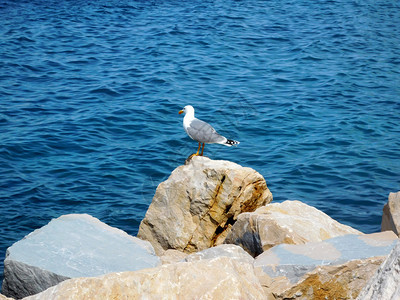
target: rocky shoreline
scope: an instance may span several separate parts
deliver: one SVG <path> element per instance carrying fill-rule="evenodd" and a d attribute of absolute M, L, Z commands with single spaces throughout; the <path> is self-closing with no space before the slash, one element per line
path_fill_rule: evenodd
<path fill-rule="evenodd" d="M 4 278 L 1 299 L 271 299 L 400 299 L 400 246 L 397 239 L 400 226 L 400 193 L 391 193 L 383 211 L 382 233 L 365 234 L 334 220 L 324 213 L 299 201 L 285 201 L 281 203 L 271 203 L 273 197 L 264 178 L 256 171 L 228 161 L 215 161 L 205 157 L 195 157 L 173 171 L 168 179 L 160 184 L 141 224 L 137 237 L 130 236 L 121 230 L 111 227 L 88 215 L 63 215 L 8 248 L 4 265 Z"/>

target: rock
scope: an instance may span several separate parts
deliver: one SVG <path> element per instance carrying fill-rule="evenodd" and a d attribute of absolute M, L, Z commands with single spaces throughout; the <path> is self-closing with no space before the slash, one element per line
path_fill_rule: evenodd
<path fill-rule="evenodd" d="M 400 191 L 396 193 L 391 193 L 389 194 L 388 203 L 385 204 L 383 209 L 383 213 L 381 227 L 381 231 L 384 231 L 391 230 L 397 234 L 399 237 L 400 229 Z"/>
<path fill-rule="evenodd" d="M 10 298 L 5 296 L 1 294 L 0 295 L 0 300 L 13 300 L 13 298 Z"/>
<path fill-rule="evenodd" d="M 202 251 L 200 251 L 189 255 L 183 260 L 188 262 L 207 259 L 211 259 L 219 257 L 226 257 L 247 263 L 253 264 L 254 258 L 251 256 L 240 247 L 235 245 L 219 245 Z"/>
<path fill-rule="evenodd" d="M 3 294 L 9 297 L 20 298 L 38 293 L 69 278 L 80 277 L 97 276 L 112 272 L 123 271 L 133 271 L 160 265 L 160 259 L 156 256 L 150 243 L 131 236 L 121 230 L 111 227 L 88 215 L 71 214 L 62 216 L 53 220 L 45 226 L 33 232 L 7 249 L 6 258 L 4 262 L 4 279 L 2 289 Z"/>
<path fill-rule="evenodd" d="M 246 262 L 252 264 L 255 259 L 252 257 L 240 247 L 235 245 L 219 245 L 214 247 L 203 250 L 195 253 L 189 254 L 182 252 L 177 250 L 169 249 L 164 252 L 163 256 L 160 257 L 163 264 L 173 263 L 180 262 L 189 262 L 206 259 L 211 259 L 219 257 L 228 257 L 233 259 L 245 261 Z"/>
<path fill-rule="evenodd" d="M 349 235 L 341 236 L 319 242 L 311 242 L 299 245 L 281 244 L 266 251 L 255 259 L 254 266 L 261 269 L 265 276 L 269 277 L 269 282 L 264 278 L 260 281 L 266 283 L 269 293 L 278 299 L 354 299 L 384 259 L 390 252 L 397 242 L 397 237 L 393 232 L 389 231 L 374 234 L 360 235 Z"/>
<path fill-rule="evenodd" d="M 114 273 L 94 278 L 78 278 L 65 281 L 39 294 L 26 298 L 25 300 L 50 300 L 111 299 L 264 299 L 263 291 L 257 278 L 254 273 L 252 264 L 225 257 L 164 265 L 160 267 L 132 272 Z"/>
<path fill-rule="evenodd" d="M 177 250 L 171 249 L 167 249 L 160 258 L 163 265 L 164 264 L 169 264 L 179 262 L 184 260 L 188 255 L 188 254 Z"/>
<path fill-rule="evenodd" d="M 400 243 L 398 242 L 385 261 L 379 268 L 369 281 L 365 286 L 358 296 L 357 300 L 373 300 L 377 299 L 384 300 L 390 300 L 400 299 Z"/>
<path fill-rule="evenodd" d="M 307 242 L 315 242 L 347 234 L 362 234 L 361 232 L 346 225 L 341 224 L 334 220 L 324 213 L 315 208 L 303 203 L 299 201 L 286 201 L 279 203 L 269 204 L 263 207 L 259 208 L 254 212 L 240 214 L 237 221 L 233 226 L 232 229 L 225 239 L 224 243 L 229 243 L 239 245 L 254 257 L 276 245 L 284 243 L 289 244 L 303 244 Z"/>
<path fill-rule="evenodd" d="M 293 286 L 289 284 L 287 288 L 279 289 L 275 287 L 270 287 L 274 292 L 275 299 L 317 300 L 322 299 L 355 299 L 370 277 L 384 260 L 384 257 L 374 257 L 361 260 L 353 260 L 340 265 L 325 266 L 321 266 L 303 276 L 302 280 Z M 280 282 L 281 288 L 284 286 Z"/>
<path fill-rule="evenodd" d="M 162 255 L 164 250 L 173 249 L 189 253 L 203 250 L 222 243 L 240 213 L 254 210 L 272 200 L 272 196 L 263 177 L 256 171 L 228 161 L 215 161 L 205 157 L 193 157 L 188 163 L 175 169 L 167 180 L 161 183 L 158 187 L 152 202 L 145 216 L 140 225 L 138 237 L 150 241 L 158 255 Z"/>

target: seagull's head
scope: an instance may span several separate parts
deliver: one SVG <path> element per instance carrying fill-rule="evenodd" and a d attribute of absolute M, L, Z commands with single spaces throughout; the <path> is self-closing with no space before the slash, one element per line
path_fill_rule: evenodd
<path fill-rule="evenodd" d="M 194 114 L 194 108 L 190 105 L 185 106 L 181 111 L 180 109 L 179 114 L 185 113 L 185 115 L 188 114 Z"/>

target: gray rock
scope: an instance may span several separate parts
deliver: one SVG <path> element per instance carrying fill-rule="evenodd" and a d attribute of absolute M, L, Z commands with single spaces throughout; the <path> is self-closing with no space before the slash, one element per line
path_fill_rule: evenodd
<path fill-rule="evenodd" d="M 160 265 L 160 260 L 155 254 L 151 244 L 129 235 L 124 231 L 108 226 L 92 216 L 72 214 L 73 215 L 65 215 L 53 220 L 45 226 L 33 232 L 7 249 L 6 258 L 4 262 L 4 277 L 2 293 L 8 297 L 21 298 L 38 293 L 69 278 L 98 276 L 112 272 L 133 271 Z"/>
<path fill-rule="evenodd" d="M 360 293 L 357 300 L 373 300 L 377 299 L 384 300 L 395 300 L 400 299 L 400 243 L 397 243 L 396 247 L 392 251 L 388 257 L 373 276 Z"/>
<path fill-rule="evenodd" d="M 318 266 L 329 265 L 337 265 L 342 264 L 348 261 L 388 255 L 397 242 L 397 236 L 390 231 L 372 234 L 358 235 L 352 234 L 333 238 L 320 242 L 311 242 L 299 245 L 282 244 L 274 247 L 264 252 L 255 259 L 254 266 L 262 268 L 265 273 L 271 277 L 277 277 L 284 276 L 288 278 L 291 283 L 295 283 L 306 273 L 314 269 Z"/>
<path fill-rule="evenodd" d="M 382 219 L 381 227 L 381 231 L 384 231 L 391 230 L 397 234 L 398 236 L 400 232 L 400 192 L 396 192 L 398 193 L 390 193 L 388 198 L 388 202 L 384 205 Z"/>

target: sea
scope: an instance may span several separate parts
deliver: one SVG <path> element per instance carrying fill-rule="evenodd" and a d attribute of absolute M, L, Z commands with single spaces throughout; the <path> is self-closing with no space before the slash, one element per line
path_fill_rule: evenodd
<path fill-rule="evenodd" d="M 89 214 L 134 236 L 158 186 L 195 151 L 198 144 L 186 135 L 179 112 L 185 105 L 193 105 L 198 118 L 210 123 L 223 136 L 240 141 L 239 146 L 206 145 L 204 155 L 214 160 L 228 160 L 254 169 L 264 176 L 275 202 L 298 200 L 315 207 L 342 223 L 367 233 L 380 231 L 382 209 L 390 192 L 400 191 L 400 2 L 396 0 L 200 0 L 93 1 L 71 0 L 0 0 L 0 277 L 7 248 L 51 220 L 65 214 Z"/>

